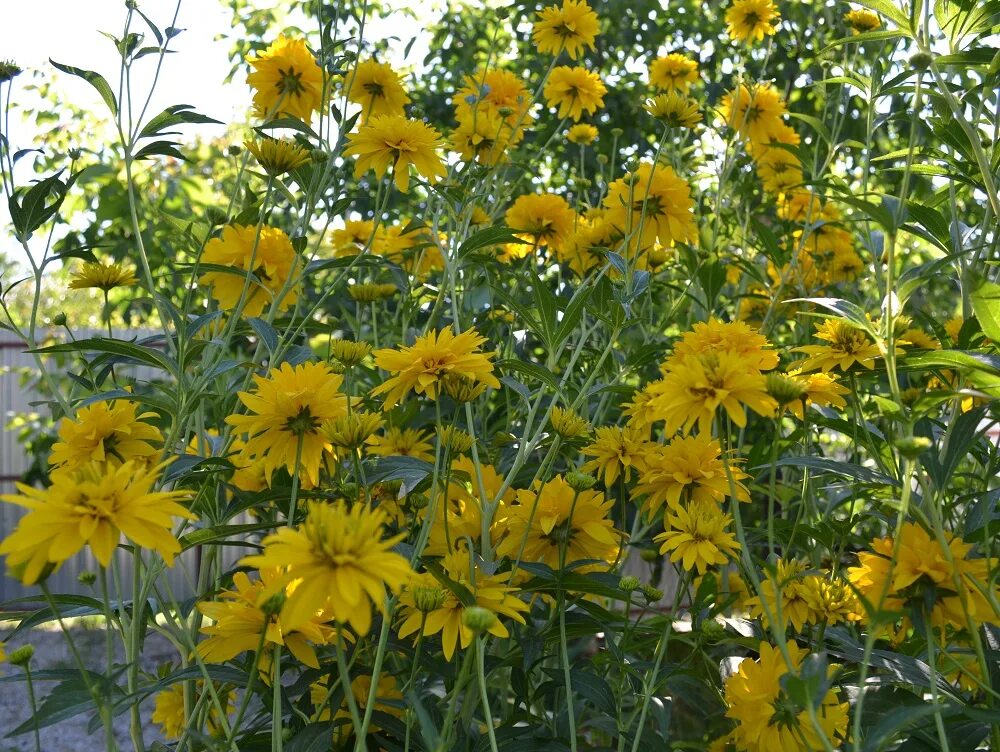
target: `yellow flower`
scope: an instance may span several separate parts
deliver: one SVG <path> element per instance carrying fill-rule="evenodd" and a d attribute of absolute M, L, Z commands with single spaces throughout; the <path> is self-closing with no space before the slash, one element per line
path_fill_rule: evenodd
<path fill-rule="evenodd" d="M 706 322 L 695 323 L 690 331 L 683 334 L 680 341 L 675 344 L 673 353 L 668 361 L 669 366 L 692 357 L 715 352 L 720 350 L 737 355 L 747 362 L 749 367 L 759 371 L 772 370 L 779 362 L 778 354 L 770 348 L 769 341 L 754 328 L 742 321 L 726 322 L 713 317 Z"/>
<path fill-rule="evenodd" d="M 809 371 L 819 369 L 825 372 L 835 368 L 846 371 L 856 364 L 868 369 L 873 369 L 875 359 L 881 355 L 879 349 L 866 333 L 846 320 L 840 319 L 829 319 L 817 325 L 817 338 L 830 343 L 829 345 L 807 345 L 793 348 L 794 351 L 806 353 L 809 357 L 795 365 L 802 371 Z"/>
<path fill-rule="evenodd" d="M 577 493 L 567 484 L 563 476 L 557 476 L 536 490 L 521 490 L 516 492 L 516 503 L 502 507 L 495 523 L 495 530 L 505 535 L 496 547 L 497 554 L 515 560 L 524 545 L 522 560 L 547 564 L 554 569 L 580 560 L 598 560 L 610 565 L 618 558 L 624 534 L 614 529 L 612 521 L 609 516 L 614 501 L 605 499 L 604 494 L 598 491 L 588 490 Z M 588 566 L 578 572 L 593 569 Z"/>
<path fill-rule="evenodd" d="M 645 454 L 651 446 L 648 428 L 629 426 L 607 426 L 596 428 L 596 440 L 582 449 L 582 454 L 596 458 L 586 462 L 580 467 L 580 471 L 586 473 L 596 472 L 603 477 L 605 485 L 611 487 L 620 475 L 628 483 L 634 470 L 642 473 L 646 468 Z"/>
<path fill-rule="evenodd" d="M 122 263 L 103 264 L 99 262 L 84 262 L 77 271 L 73 273 L 69 286 L 72 289 L 80 289 L 95 288 L 106 292 L 117 287 L 134 285 L 138 282 L 133 269 L 125 267 Z"/>
<path fill-rule="evenodd" d="M 234 311 L 246 289 L 242 314 L 249 317 L 259 316 L 285 287 L 290 278 L 298 274 L 303 266 L 288 237 L 282 230 L 265 225 L 260 228 L 250 225 L 225 225 L 221 238 L 213 238 L 206 243 L 202 259 L 204 263 L 233 268 L 233 272 L 211 271 L 202 275 L 199 280 L 200 285 L 211 285 L 213 297 L 223 310 Z M 291 285 L 278 302 L 278 311 L 285 310 L 294 304 L 298 297 L 298 285 Z M 246 273 L 250 273 L 254 276 L 248 280 Z"/>
<path fill-rule="evenodd" d="M 659 89 L 669 91 L 687 92 L 692 84 L 698 80 L 698 62 L 680 53 L 672 53 L 662 57 L 658 57 L 650 63 L 648 73 L 650 85 Z"/>
<path fill-rule="evenodd" d="M 298 144 L 290 140 L 263 137 L 259 139 L 248 139 L 244 141 L 244 147 L 254 155 L 263 169 L 270 175 L 278 176 L 291 171 L 309 162 L 310 158 L 309 152 Z"/>
<path fill-rule="evenodd" d="M 337 338 L 330 341 L 329 346 L 331 356 L 345 367 L 353 367 L 358 365 L 364 361 L 372 352 L 372 346 L 366 342 L 359 342 Z"/>
<path fill-rule="evenodd" d="M 286 629 L 295 630 L 311 621 L 317 613 L 325 611 L 339 624 L 349 624 L 359 636 L 367 635 L 371 625 L 371 605 L 383 612 L 386 589 L 395 594 L 407 580 L 411 571 L 407 559 L 389 550 L 406 535 L 383 539 L 385 513 L 378 509 L 372 510 L 359 503 L 349 510 L 341 500 L 330 504 L 310 501 L 306 520 L 296 528 L 286 527 L 263 540 L 263 553 L 246 557 L 239 563 L 260 568 L 277 568 L 283 572 L 268 590 L 276 591 L 291 584 L 279 618 Z"/>
<path fill-rule="evenodd" d="M 88 545 L 101 566 L 107 567 L 122 535 L 134 544 L 158 552 L 170 567 L 181 546 L 171 531 L 175 517 L 194 521 L 195 516 L 177 502 L 189 496 L 187 491 L 152 491 L 165 464 L 148 468 L 129 461 L 116 468 L 100 462 L 85 463 L 74 470 L 52 472 L 50 488 L 40 489 L 18 483 L 19 495 L 4 495 L 0 499 L 26 508 L 29 512 L 19 520 L 16 528 L 0 545 L 0 554 L 7 554 L 7 565 L 26 585 L 35 583 L 48 563 L 58 565 Z"/>
<path fill-rule="evenodd" d="M 735 41 L 749 43 L 762 41 L 766 36 L 773 35 L 776 30 L 775 26 L 780 20 L 780 13 L 772 0 L 735 0 L 727 11 L 725 17 L 730 38 Z"/>
<path fill-rule="evenodd" d="M 665 502 L 672 509 L 680 508 L 682 499 L 691 502 L 721 502 L 732 494 L 719 442 L 706 433 L 694 436 L 676 437 L 665 445 L 651 445 L 644 456 L 644 466 L 639 472 L 639 480 L 633 492 L 635 496 L 647 495 L 643 506 L 650 519 Z M 741 481 L 749 476 L 738 468 L 738 461 L 729 460 L 729 468 L 736 494 L 735 500 L 746 502 L 750 500 L 749 492 Z"/>
<path fill-rule="evenodd" d="M 361 122 L 367 122 L 369 118 L 383 115 L 404 116 L 404 106 L 411 102 L 402 85 L 399 75 L 389 64 L 380 63 L 372 58 L 358 63 L 354 69 L 345 73 L 345 86 L 349 85 L 347 100 L 362 105 Z"/>
<path fill-rule="evenodd" d="M 322 610 L 292 630 L 280 619 L 276 608 L 286 596 L 284 587 L 274 585 L 280 578 L 280 573 L 272 568 L 259 571 L 259 579 L 251 580 L 245 572 L 236 572 L 233 576 L 234 590 L 221 590 L 216 600 L 199 602 L 196 608 L 213 622 L 200 628 L 200 632 L 209 637 L 197 645 L 198 654 L 207 662 L 218 663 L 230 660 L 242 653 L 256 651 L 264 632 L 263 653 L 259 668 L 263 676 L 270 676 L 271 654 L 275 645 L 284 646 L 301 664 L 318 669 L 320 665 L 312 644 L 327 645 L 336 638 L 335 630 L 326 624 Z"/>
<path fill-rule="evenodd" d="M 807 404 L 814 404 L 820 406 L 832 406 L 838 408 L 843 408 L 847 405 L 844 396 L 850 392 L 846 387 L 839 384 L 835 376 L 829 373 L 817 372 L 802 375 L 796 370 L 790 370 L 787 375 L 798 382 L 805 391 L 805 399 Z M 786 408 L 800 419 L 804 419 L 802 400 L 788 404 Z"/>
<path fill-rule="evenodd" d="M 591 115 L 603 105 L 603 98 L 607 90 L 597 73 L 592 72 L 581 66 L 559 66 L 552 70 L 544 88 L 546 103 L 551 107 L 558 107 L 558 116 L 562 118 L 571 117 L 575 121 L 579 121 L 585 111 Z"/>
<path fill-rule="evenodd" d="M 457 648 L 467 649 L 476 634 L 463 623 L 463 613 L 469 605 L 486 609 L 498 617 L 507 617 L 521 624 L 525 623 L 524 612 L 528 611 L 528 605 L 516 597 L 516 589 L 508 585 L 510 573 L 486 574 L 466 551 L 454 551 L 441 560 L 441 566 L 448 578 L 464 587 L 471 596 L 471 602 L 463 602 L 452 590 L 447 590 L 439 606 L 428 611 L 422 610 L 417 602 L 419 588 L 441 588 L 432 574 L 415 575 L 400 597 L 402 623 L 397 634 L 401 638 L 418 632 L 425 637 L 440 633 L 444 657 L 450 662 Z M 503 640 L 511 636 L 501 619 L 497 617 L 486 631 Z"/>
<path fill-rule="evenodd" d="M 786 138 L 782 118 L 787 112 L 786 106 L 779 93 L 768 83 L 754 83 L 751 88 L 741 84 L 734 90 L 723 96 L 720 111 L 727 125 L 735 130 L 743 137 L 749 139 L 753 148 L 769 144 L 773 141 L 782 142 Z"/>
<path fill-rule="evenodd" d="M 757 172 L 765 191 L 774 194 L 786 193 L 802 184 L 804 180 L 801 163 L 799 159 L 794 153 L 778 147 L 766 148 L 756 161 Z"/>
<path fill-rule="evenodd" d="M 881 21 L 879 16 L 875 13 L 866 9 L 853 9 L 844 16 L 845 23 L 850 26 L 856 34 L 873 31 L 881 27 Z"/>
<path fill-rule="evenodd" d="M 960 315 L 947 320 L 944 325 L 945 330 L 954 345 L 957 346 L 960 338 L 960 334 L 966 320 Z"/>
<path fill-rule="evenodd" d="M 576 438 L 589 432 L 590 426 L 585 418 L 582 417 L 572 410 L 558 407 L 552 407 L 550 414 L 550 421 L 553 431 L 564 439 L 568 440 Z"/>
<path fill-rule="evenodd" d="M 184 684 L 179 682 L 156 694 L 151 720 L 160 726 L 165 737 L 169 739 L 179 739 L 194 721 L 188 718 L 184 700 Z M 200 704 L 208 707 L 207 730 L 210 736 L 215 736 L 221 732 L 219 712 L 214 701 L 207 699 Z M 235 698 L 232 690 L 225 690 L 216 683 L 215 689 L 221 703 L 229 714 L 235 710 Z M 192 697 L 192 703 L 198 703 L 199 696 L 206 692 L 203 681 L 199 680 L 195 684 L 195 691 Z"/>
<path fill-rule="evenodd" d="M 373 255 L 381 255 L 385 245 L 385 232 L 382 226 L 376 227 L 373 220 L 345 219 L 343 228 L 336 228 L 331 233 L 331 241 L 335 258 L 358 255 L 369 249 Z"/>
<path fill-rule="evenodd" d="M 498 69 L 491 69 L 464 77 L 464 86 L 456 94 L 453 101 L 458 122 L 470 122 L 481 116 L 500 119 L 505 129 L 503 140 L 513 146 L 520 142 L 526 129 L 534 122 L 534 117 L 528 113 L 532 103 L 531 96 L 525 87 L 522 79 L 512 72 Z"/>
<path fill-rule="evenodd" d="M 834 576 L 808 575 L 802 579 L 803 598 L 814 616 L 813 621 L 833 625 L 843 622 L 860 620 L 861 606 L 847 582 Z"/>
<path fill-rule="evenodd" d="M 478 112 L 470 117 L 459 117 L 459 127 L 452 132 L 449 143 L 452 150 L 460 154 L 463 160 L 468 161 L 478 160 L 481 164 L 494 165 L 501 163 L 506 159 L 506 150 L 510 143 L 507 135 L 509 130 L 499 115 L 494 115 L 488 112 Z"/>
<path fill-rule="evenodd" d="M 493 374 L 492 359 L 496 356 L 495 352 L 484 353 L 479 349 L 486 340 L 473 327 L 457 335 L 447 328 L 436 332 L 430 332 L 417 338 L 413 345 L 375 351 L 374 358 L 377 366 L 391 373 L 397 374 L 372 390 L 371 394 L 375 396 L 388 392 L 383 406 L 383 410 L 389 410 L 395 405 L 411 390 L 419 394 L 425 394 L 431 399 L 437 399 L 442 380 L 447 374 L 460 374 L 473 381 L 482 383 L 494 388 L 500 388 L 500 383 Z"/>
<path fill-rule="evenodd" d="M 566 135 L 567 141 L 574 144 L 585 145 L 591 144 L 597 140 L 599 133 L 597 128 L 589 124 L 580 123 L 572 126 L 568 130 Z"/>
<path fill-rule="evenodd" d="M 996 566 L 996 561 L 985 557 L 972 557 L 973 545 L 946 531 L 947 555 L 937 538 L 915 523 L 907 522 L 901 527 L 899 544 L 892 538 L 877 539 L 871 542 L 872 551 L 859 553 L 859 566 L 848 569 L 848 579 L 873 608 L 878 608 L 883 591 L 887 596 L 882 605 L 882 610 L 901 610 L 910 599 L 924 607 L 927 586 L 933 587 L 934 599 L 930 617 L 931 625 L 940 628 L 947 626 L 962 630 L 966 625 L 966 612 L 974 625 L 985 623 L 998 624 L 1000 619 L 982 590 L 991 591 L 995 599 L 1000 591 L 990 580 L 990 573 Z M 894 567 L 891 563 L 898 548 Z"/>
<path fill-rule="evenodd" d="M 106 462 L 112 467 L 133 459 L 138 466 L 154 460 L 159 453 L 163 438 L 159 429 L 143 420 L 156 417 L 154 412 L 137 415 L 137 403 L 124 399 L 103 401 L 78 409 L 74 417 L 63 417 L 58 430 L 59 440 L 53 445 L 49 459 L 50 465 L 69 471 L 91 462 Z"/>
<path fill-rule="evenodd" d="M 726 715 L 738 723 L 731 736 L 737 748 L 746 752 L 802 752 L 825 749 L 829 747 L 838 748 L 847 735 L 849 704 L 838 702 L 836 690 L 829 688 L 814 711 L 826 742 L 816 731 L 807 708 L 799 706 L 782 688 L 782 676 L 797 674 L 808 651 L 789 640 L 785 646 L 792 663 L 789 668 L 780 650 L 767 643 L 760 643 L 758 660 L 743 659 L 738 670 L 725 681 L 725 700 L 728 707 Z"/>
<path fill-rule="evenodd" d="M 562 5 L 547 6 L 539 14 L 532 33 L 532 39 L 539 53 L 557 55 L 564 50 L 573 61 L 579 58 L 585 47 L 594 49 L 594 41 L 599 29 L 598 17 L 585 0 L 563 0 Z"/>
<path fill-rule="evenodd" d="M 382 427 L 383 421 L 379 415 L 363 411 L 355 411 L 340 416 L 324 423 L 321 430 L 324 436 L 335 449 L 346 450 L 358 450 L 378 430 Z"/>
<path fill-rule="evenodd" d="M 354 177 L 359 178 L 370 169 L 374 169 L 377 177 L 382 178 L 391 167 L 395 184 L 398 190 L 405 193 L 409 187 L 409 166 L 413 166 L 419 175 L 433 183 L 447 172 L 438 152 L 443 143 L 439 132 L 421 121 L 408 119 L 402 116 L 383 115 L 372 117 L 355 132 L 348 135 L 349 146 L 343 152 L 344 156 L 357 156 Z"/>
<path fill-rule="evenodd" d="M 355 301 L 366 303 L 373 303 L 391 297 L 397 293 L 398 289 L 394 283 L 355 283 L 348 286 L 348 295 Z"/>
<path fill-rule="evenodd" d="M 407 456 L 427 461 L 434 461 L 434 447 L 429 441 L 429 433 L 418 429 L 392 427 L 387 429 L 384 434 L 370 437 L 367 441 L 370 454 L 382 456 Z"/>
<path fill-rule="evenodd" d="M 697 238 L 690 187 L 685 181 L 678 177 L 669 165 L 659 164 L 655 166 L 645 161 L 631 174 L 610 184 L 603 204 L 607 209 L 606 219 L 628 236 L 635 247 L 651 247 L 656 241 L 666 246 L 671 246 L 677 242 L 694 242 Z"/>
<path fill-rule="evenodd" d="M 918 349 L 931 350 L 941 349 L 941 345 L 938 340 L 920 328 L 908 328 L 895 340 L 902 345 L 907 345 Z"/>
<path fill-rule="evenodd" d="M 247 435 L 246 451 L 261 462 L 268 484 L 275 469 L 285 467 L 291 475 L 296 472 L 296 457 L 300 455 L 300 472 L 309 486 L 317 485 L 323 454 L 330 446 L 321 429 L 323 422 L 336 419 L 347 412 L 347 397 L 339 392 L 343 377 L 333 373 L 324 363 L 306 363 L 294 367 L 285 361 L 266 376 L 254 375 L 256 387 L 253 392 L 239 392 L 238 397 L 251 414 L 227 416 L 226 422 Z"/>
<path fill-rule="evenodd" d="M 685 572 L 696 568 L 699 574 L 704 574 L 706 569 L 714 565 L 722 565 L 737 555 L 741 547 L 727 529 L 733 519 L 712 501 L 694 501 L 685 506 L 678 506 L 666 515 L 667 531 L 655 537 L 653 541 L 662 544 L 659 550 L 661 554 L 669 553 L 671 562 L 680 562 Z"/>
<path fill-rule="evenodd" d="M 680 92 L 672 92 L 658 95 L 648 101 L 643 105 L 643 109 L 669 127 L 693 129 L 702 119 L 697 100 L 688 98 Z"/>
<path fill-rule="evenodd" d="M 710 433 L 719 408 L 723 408 L 733 423 L 742 428 L 746 425 L 746 407 L 767 418 L 775 413 L 778 404 L 767 392 L 765 379 L 747 359 L 736 353 L 720 351 L 701 354 L 672 365 L 661 381 L 656 397 L 650 403 L 650 408 L 659 419 L 665 420 L 667 432 L 671 434 L 682 428 L 686 432 L 697 424 L 700 432 Z"/>
<path fill-rule="evenodd" d="M 399 717 L 403 716 L 404 701 L 395 679 L 391 676 L 383 674 L 380 678 L 377 686 L 374 708 L 376 712 Z M 323 722 L 331 721 L 331 711 L 328 702 L 331 696 L 327 678 L 325 677 L 310 685 L 310 700 L 314 708 L 318 711 L 314 716 L 313 721 Z M 355 731 L 350 719 L 350 713 L 346 698 L 343 698 L 340 707 L 333 716 L 337 720 L 343 719 L 347 724 L 337 723 L 333 731 L 334 749 L 341 749 L 344 743 Z M 367 706 L 372 683 L 371 674 L 363 674 L 355 677 L 351 682 L 351 691 L 359 711 L 363 715 Z M 369 735 L 379 730 L 378 723 L 372 722 L 368 728 Z"/>
<path fill-rule="evenodd" d="M 308 122 L 313 112 L 321 109 L 324 93 L 324 74 L 303 39 L 291 39 L 281 34 L 263 53 L 247 60 L 253 70 L 247 77 L 248 84 L 254 91 L 254 114 L 258 117 L 272 119 L 281 115 L 288 115 Z"/>
<path fill-rule="evenodd" d="M 530 194 L 519 196 L 505 214 L 505 222 L 515 233 L 531 242 L 534 247 L 548 246 L 556 249 L 560 248 L 573 229 L 575 214 L 565 199 L 554 194 Z"/>
<path fill-rule="evenodd" d="M 804 583 L 809 576 L 805 574 L 806 564 L 797 560 L 778 559 L 774 565 L 773 571 L 769 569 L 761 580 L 760 591 L 747 600 L 747 606 L 752 616 L 761 619 L 763 627 L 768 628 L 771 620 L 779 617 L 779 605 L 782 629 L 791 624 L 797 632 L 802 630 L 806 624 L 820 621 L 822 617 L 813 610 L 811 603 L 812 599 L 811 589 Z"/>

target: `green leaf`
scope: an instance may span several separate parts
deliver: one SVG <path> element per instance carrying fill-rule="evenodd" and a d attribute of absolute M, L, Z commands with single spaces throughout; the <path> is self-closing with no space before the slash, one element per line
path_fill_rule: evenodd
<path fill-rule="evenodd" d="M 272 355 L 276 352 L 279 344 L 279 335 L 272 325 L 264 320 L 257 317 L 252 317 L 247 320 L 250 326 L 264 343 L 268 350 Z"/>
<path fill-rule="evenodd" d="M 524 240 L 515 236 L 510 228 L 505 226 L 491 226 L 476 232 L 463 242 L 459 247 L 457 254 L 459 258 L 463 257 L 477 250 L 508 243 L 527 244 Z"/>
<path fill-rule="evenodd" d="M 402 482 L 402 491 L 406 493 L 413 489 L 433 473 L 433 465 L 423 460 L 406 456 L 390 456 L 378 458 L 375 463 L 375 468 L 366 474 L 369 484 L 393 480 L 398 480 Z"/>
<path fill-rule="evenodd" d="M 272 529 L 275 527 L 275 523 L 253 523 L 251 524 L 219 525 L 194 531 L 181 537 L 179 541 L 183 551 L 198 545 L 205 545 L 236 538 L 248 533 Z M 244 545 L 246 541 L 237 541 L 236 545 Z"/>
<path fill-rule="evenodd" d="M 178 150 L 175 142 L 162 140 L 149 143 L 132 156 L 137 160 L 150 158 L 154 156 L 168 156 L 183 161 L 187 161 L 187 158 Z"/>
<path fill-rule="evenodd" d="M 816 297 L 818 298 L 800 298 L 787 300 L 786 303 L 797 302 L 808 302 L 828 309 L 838 314 L 874 338 L 878 337 L 870 320 L 863 309 L 859 306 L 848 301 L 837 298 Z"/>
<path fill-rule="evenodd" d="M 951 716 L 957 713 L 957 707 L 949 703 L 937 703 L 925 701 L 915 705 L 894 705 L 891 712 L 882 714 L 865 738 L 863 752 L 877 752 L 883 749 L 885 745 L 897 739 L 900 733 L 905 729 L 924 719 L 932 716 L 938 711 L 945 717 Z"/>
<path fill-rule="evenodd" d="M 1000 285 L 981 278 L 971 295 L 971 300 L 976 316 L 979 320 L 984 334 L 995 342 L 1000 342 Z"/>
<path fill-rule="evenodd" d="M 110 86 L 104 78 L 99 74 L 95 72 L 66 65 L 55 62 L 50 58 L 49 60 L 52 65 L 63 72 L 82 78 L 92 85 L 99 93 L 111 112 L 112 116 L 117 116 L 118 112 L 118 104 L 114 94 Z"/>
<path fill-rule="evenodd" d="M 327 752 L 330 748 L 331 743 L 332 727 L 331 723 L 312 723 L 303 728 L 290 740 L 282 747 L 287 752 Z"/>
<path fill-rule="evenodd" d="M 910 28 L 910 20 L 906 14 L 902 11 L 898 4 L 889 0 L 858 0 L 858 4 L 890 19 L 904 30 Z"/>
<path fill-rule="evenodd" d="M 29 719 L 12 730 L 7 737 L 11 737 L 26 733 L 38 728 L 46 727 L 91 710 L 96 710 L 95 700 L 81 675 L 63 681 L 54 688 Z M 104 677 L 88 671 L 89 682 L 101 691 L 119 696 L 124 694 L 120 688 L 110 682 Z"/>
<path fill-rule="evenodd" d="M 537 364 L 525 361 L 514 359 L 506 359 L 496 362 L 496 366 L 502 370 L 513 371 L 537 380 L 548 386 L 556 393 L 561 393 L 560 385 L 554 375 L 547 369 Z"/>
<path fill-rule="evenodd" d="M 222 124 L 220 121 L 193 111 L 192 105 L 178 104 L 167 108 L 151 119 L 137 136 L 137 140 L 148 137 L 170 133 L 166 129 L 182 124 Z"/>
<path fill-rule="evenodd" d="M 68 185 L 59 179 L 63 171 L 61 170 L 54 175 L 39 181 L 23 192 L 18 191 L 9 197 L 8 204 L 16 234 L 21 239 L 27 240 L 33 231 L 49 220 L 58 210 L 64 200 Z"/>
<path fill-rule="evenodd" d="M 802 457 L 782 457 L 775 462 L 775 466 L 806 467 L 819 472 L 833 474 L 858 480 L 864 483 L 881 485 L 900 486 L 899 482 L 891 477 L 865 467 L 850 463 L 826 458 L 806 456 Z M 766 465 L 753 468 L 755 470 L 761 470 L 771 465 Z"/>
<path fill-rule="evenodd" d="M 123 358 L 159 368 L 176 375 L 177 371 L 176 364 L 169 358 L 154 348 L 114 339 L 95 337 L 36 349 L 28 352 L 42 354 L 98 352 L 108 353 Z"/>
<path fill-rule="evenodd" d="M 574 693 L 580 695 L 590 702 L 599 711 L 609 715 L 614 715 L 617 706 L 617 702 L 609 684 L 602 678 L 591 672 L 582 670 L 572 670 L 571 675 L 571 682 Z"/>

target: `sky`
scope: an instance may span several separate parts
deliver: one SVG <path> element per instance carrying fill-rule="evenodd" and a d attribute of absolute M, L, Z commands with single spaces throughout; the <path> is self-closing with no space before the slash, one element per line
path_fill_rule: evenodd
<path fill-rule="evenodd" d="M 35 69 L 50 77 L 58 97 L 83 109 L 106 112 L 105 106 L 96 91 L 86 81 L 57 72 L 49 63 L 49 58 L 57 62 L 100 72 L 116 91 L 120 57 L 112 41 L 100 33 L 107 32 L 121 38 L 126 14 L 124 0 L 33 0 L 24 3 L 1 0 L 4 6 L 0 26 L 0 59 L 11 60 L 26 71 L 14 81 L 13 100 L 24 102 L 38 101 L 23 86 L 39 79 L 31 77 Z M 231 12 L 217 0 L 182 0 L 176 22 L 177 0 L 141 0 L 139 7 L 161 30 L 171 25 L 184 30 L 170 41 L 170 48 L 178 52 L 167 56 L 145 118 L 150 118 L 168 106 L 182 103 L 222 122 L 242 121 L 251 95 L 240 72 L 230 84 L 222 83 L 232 67 L 227 57 L 230 41 L 217 38 L 231 31 Z M 44 146 L 46 134 L 30 122 L 14 116 L 10 124 L 11 150 Z M 148 92 L 158 55 L 149 55 L 135 64 L 133 91 Z M 17 262 L 26 262 L 22 248 L 4 231 L 0 236 L 0 251 Z M 35 178 L 27 158 L 18 163 L 16 175 L 19 186 Z M 147 32 L 142 46 L 157 44 L 141 19 L 135 20 L 133 30 Z M 5 199 L 0 202 L 0 227 L 8 227 L 9 215 Z"/>

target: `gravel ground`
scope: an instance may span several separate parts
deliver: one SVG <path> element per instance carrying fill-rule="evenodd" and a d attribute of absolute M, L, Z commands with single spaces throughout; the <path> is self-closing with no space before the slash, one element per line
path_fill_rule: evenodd
<path fill-rule="evenodd" d="M 33 732 L 11 737 L 6 735 L 30 717 L 31 713 L 26 684 L 22 682 L 0 682 L 0 752 L 35 752 Z M 102 726 L 93 734 L 88 734 L 89 714 L 81 714 L 40 730 L 42 752 L 102 752 L 105 748 L 104 732 Z M 31 670 L 75 668 L 72 655 L 57 625 L 53 624 L 43 628 L 37 628 L 4 644 L 8 655 L 19 646 L 30 642 L 35 649 Z M 71 627 L 74 641 L 88 667 L 103 673 L 104 657 L 104 637 L 103 624 L 82 624 L 78 622 Z M 142 669 L 154 672 L 158 664 L 177 660 L 176 652 L 168 641 L 151 632 L 146 638 Z M 128 732 L 129 720 L 127 712 L 115 720 L 115 732 L 121 750 L 133 749 Z M 146 745 L 161 738 L 156 726 L 149 719 L 152 713 L 152 700 L 141 705 L 142 718 L 146 719 L 145 734 Z M 38 705 L 48 695 L 55 683 L 35 681 L 35 692 Z M 0 672 L 6 677 L 23 674 L 20 668 L 5 663 L 0 665 Z M 14 624 L 0 620 L 0 639 L 9 632 Z M 119 644 L 117 661 L 123 661 Z"/>

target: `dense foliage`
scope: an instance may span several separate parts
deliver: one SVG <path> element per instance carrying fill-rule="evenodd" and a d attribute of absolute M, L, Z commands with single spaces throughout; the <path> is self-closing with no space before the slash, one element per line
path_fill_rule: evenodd
<path fill-rule="evenodd" d="M 119 91 L 79 60 L 52 66 L 93 85 L 107 111 L 87 114 L 62 101 L 32 112 L 37 121 L 76 116 L 79 143 L 60 135 L 37 154 L 0 139 L 0 162 L 14 237 L 30 265 L 25 282 L 3 272 L 4 325 L 34 354 L 49 413 L 28 424 L 35 466 L 8 502 L 26 511 L 0 544 L 9 575 L 38 588 L 38 608 L 17 614 L 7 640 L 54 620 L 74 645 L 68 616 L 102 616 L 108 646 L 102 669 L 50 669 L 35 677 L 59 681 L 16 733 L 26 733 L 85 712 L 115 750 L 114 718 L 127 713 L 135 750 L 632 750 L 968 750 L 1000 748 L 1000 591 L 997 580 L 1000 287 L 998 282 L 1000 3 L 964 1 L 703 4 L 619 0 L 448 7 L 441 17 L 366 3 L 291 2 L 283 13 L 234 0 L 234 75 L 248 74 L 248 123 L 215 140 L 181 141 L 176 128 L 223 125 L 183 104 L 147 113 L 148 92 Z M 124 74 L 143 64 L 168 77 L 174 27 L 159 26 L 130 1 L 118 45 Z M 86 314 L 44 301 L 53 286 L 95 295 L 105 336 L 77 336 Z M 80 594 L 52 592 L 51 574 L 86 548 L 98 562 Z M 141 663 L 145 640 L 155 631 L 177 648 L 174 662 L 152 673 Z M 370 25 L 397 12 L 400 28 L 426 24 L 413 40 L 369 38 Z M 0 95 L 16 107 L 21 70 L 0 63 Z M 31 651 L 18 650 L 7 683 L 32 682 Z M 38 179 L 16 185 L 14 162 L 33 158 Z M 175 591 L 166 570 L 185 571 L 191 592 Z M 408 55 L 422 39 L 430 52 L 419 62 Z M 94 137 L 106 120 L 118 141 Z"/>

